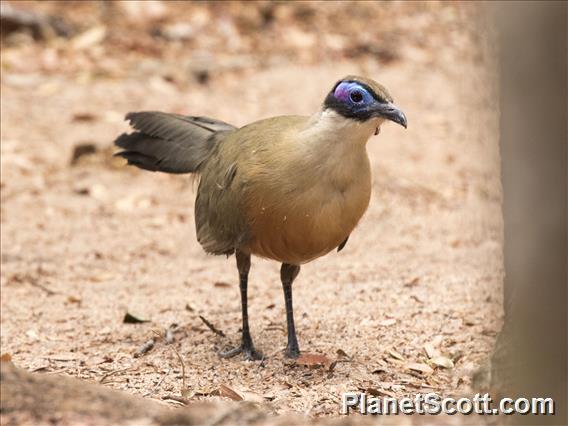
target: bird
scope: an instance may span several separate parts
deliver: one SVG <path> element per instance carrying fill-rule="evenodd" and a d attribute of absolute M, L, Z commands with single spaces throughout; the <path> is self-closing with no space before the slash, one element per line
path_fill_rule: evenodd
<path fill-rule="evenodd" d="M 197 175 L 198 183 L 194 209 L 197 240 L 207 254 L 235 256 L 238 273 L 242 315 L 241 344 L 218 354 L 225 359 L 241 354 L 247 360 L 261 360 L 264 355 L 254 347 L 249 325 L 247 289 L 252 256 L 273 260 L 281 263 L 280 275 L 286 311 L 287 334 L 286 357 L 297 358 L 300 354 L 294 321 L 292 287 L 302 265 L 336 250 L 340 252 L 369 205 L 371 193 L 371 168 L 366 145 L 371 136 L 378 134 L 383 123 L 388 120 L 407 128 L 407 119 L 403 111 L 396 105 L 385 87 L 369 78 L 351 75 L 343 78 L 335 83 L 317 112 L 310 116 L 291 115 L 268 118 L 240 127 L 215 119 L 154 111 L 130 112 L 125 116 L 135 131 L 121 134 L 113 143 L 121 150 L 114 155 L 126 159 L 128 164 L 148 171 Z"/>

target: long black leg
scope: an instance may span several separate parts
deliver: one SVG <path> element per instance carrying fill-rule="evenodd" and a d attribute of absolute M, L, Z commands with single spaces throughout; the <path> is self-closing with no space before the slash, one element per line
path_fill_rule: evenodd
<path fill-rule="evenodd" d="M 242 317 L 242 340 L 241 345 L 225 352 L 221 352 L 220 356 L 224 358 L 230 358 L 242 352 L 246 360 L 258 360 L 263 358 L 262 354 L 255 350 L 249 328 L 248 313 L 247 287 L 248 283 L 248 276 L 251 262 L 249 254 L 245 254 L 237 250 L 236 253 L 236 261 L 239 274 L 239 284 L 241 297 Z"/>
<path fill-rule="evenodd" d="M 292 285 L 300 270 L 300 266 L 283 263 L 281 269 L 281 278 L 285 300 L 287 324 L 287 345 L 285 355 L 290 358 L 296 358 L 299 356 L 300 352 L 295 329 L 293 312 Z"/>

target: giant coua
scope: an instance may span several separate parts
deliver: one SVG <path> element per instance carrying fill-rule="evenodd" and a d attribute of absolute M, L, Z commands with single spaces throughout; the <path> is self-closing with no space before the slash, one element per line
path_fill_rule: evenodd
<path fill-rule="evenodd" d="M 242 340 L 239 346 L 220 355 L 227 358 L 242 352 L 247 359 L 258 359 L 262 356 L 254 347 L 249 328 L 247 308 L 247 286 L 251 255 L 272 259 L 282 263 L 280 275 L 285 299 L 288 335 L 286 353 L 287 357 L 297 357 L 300 353 L 293 319 L 292 285 L 302 265 L 336 249 L 341 250 L 368 206 L 371 193 L 371 170 L 365 144 L 373 134 L 377 134 L 382 123 L 389 120 L 406 127 L 407 121 L 403 112 L 393 104 L 391 97 L 383 86 L 367 78 L 348 76 L 336 83 L 325 99 L 320 111 L 311 116 L 281 116 L 260 120 L 240 128 L 209 118 L 154 112 L 129 113 L 126 117 L 136 131 L 118 137 L 114 143 L 123 150 L 116 154 L 139 168 L 170 173 L 195 173 L 200 177 L 195 206 L 195 222 L 198 241 L 206 252 L 217 255 L 235 255 L 239 274 L 242 311 Z"/>

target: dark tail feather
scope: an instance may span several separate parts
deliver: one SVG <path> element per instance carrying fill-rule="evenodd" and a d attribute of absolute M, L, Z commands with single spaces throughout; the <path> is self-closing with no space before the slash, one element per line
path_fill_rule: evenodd
<path fill-rule="evenodd" d="M 129 134 L 122 134 L 113 143 L 124 150 L 114 155 L 127 159 L 130 164 L 146 170 L 180 174 L 197 172 L 205 160 L 211 155 L 220 135 L 236 128 L 226 123 L 202 117 L 192 117 L 156 112 L 142 112 L 138 113 L 128 113 L 127 118 L 137 131 Z"/>

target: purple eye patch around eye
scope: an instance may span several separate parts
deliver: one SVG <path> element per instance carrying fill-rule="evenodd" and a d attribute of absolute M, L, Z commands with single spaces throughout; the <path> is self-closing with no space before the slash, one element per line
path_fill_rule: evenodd
<path fill-rule="evenodd" d="M 334 92 L 334 97 L 342 101 L 348 101 L 350 95 L 353 89 L 357 89 L 362 93 L 365 98 L 370 97 L 366 89 L 356 82 L 347 82 L 343 81 L 336 88 Z"/>
<path fill-rule="evenodd" d="M 336 88 L 334 92 L 334 96 L 338 99 L 343 100 L 341 101 L 346 101 L 348 98 L 351 90 L 355 84 L 350 82 L 341 82 Z"/>

